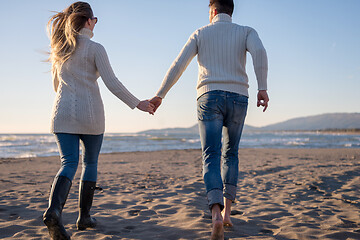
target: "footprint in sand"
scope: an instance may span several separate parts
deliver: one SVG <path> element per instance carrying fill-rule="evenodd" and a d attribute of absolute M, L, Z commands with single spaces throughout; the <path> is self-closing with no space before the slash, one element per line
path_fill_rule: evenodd
<path fill-rule="evenodd" d="M 340 224 L 335 225 L 338 227 L 345 228 L 355 228 L 360 227 L 358 226 L 360 225 L 355 222 L 341 218 L 339 219 L 343 222 Z"/>
<path fill-rule="evenodd" d="M 162 210 L 158 211 L 158 213 L 165 214 L 174 214 L 178 212 L 178 209 L 176 209 L 172 208 L 174 209 L 170 209 Z"/>
<path fill-rule="evenodd" d="M 130 216 L 134 216 L 145 215 L 143 214 L 147 215 L 151 215 L 150 214 L 146 212 L 150 211 L 148 209 L 148 207 L 139 205 L 132 207 L 132 209 L 128 211 L 128 213 Z"/>
<path fill-rule="evenodd" d="M 18 214 L 14 213 L 10 213 L 9 216 L 9 220 L 13 220 L 21 218 L 20 217 Z"/>
<path fill-rule="evenodd" d="M 158 204 L 160 205 L 155 205 L 153 208 L 153 209 L 158 210 L 166 209 L 171 207 L 171 205 L 163 204 Z"/>
<path fill-rule="evenodd" d="M 130 231 L 135 229 L 137 227 L 135 226 L 126 226 L 123 228 L 123 232 L 125 229 L 125 231 L 130 232 Z"/>
<path fill-rule="evenodd" d="M 152 210 L 143 210 L 140 212 L 140 216 L 150 216 L 158 214 L 154 211 Z"/>
<path fill-rule="evenodd" d="M 261 229 L 260 232 L 266 234 L 273 234 L 273 231 L 268 229 Z"/>
<path fill-rule="evenodd" d="M 121 234 L 120 232 L 116 231 L 108 231 L 110 232 L 105 232 L 105 234 L 110 235 L 112 235 L 117 236 Z"/>
<path fill-rule="evenodd" d="M 128 211 L 128 214 L 131 216 L 138 216 L 141 210 L 132 210 Z"/>
<path fill-rule="evenodd" d="M 231 215 L 241 215 L 244 213 L 242 211 L 236 210 L 232 210 L 231 213 Z"/>
<path fill-rule="evenodd" d="M 152 202 L 155 200 L 152 198 L 144 198 L 142 203 L 147 203 Z"/>

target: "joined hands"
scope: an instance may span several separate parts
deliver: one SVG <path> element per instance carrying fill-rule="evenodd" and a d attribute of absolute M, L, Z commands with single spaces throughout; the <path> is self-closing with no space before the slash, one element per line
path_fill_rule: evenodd
<path fill-rule="evenodd" d="M 161 105 L 162 101 L 162 98 L 157 96 L 153 97 L 153 98 L 149 100 L 155 107 L 154 108 L 154 112 L 156 112 L 157 108 Z"/>
<path fill-rule="evenodd" d="M 156 107 L 148 100 L 142 100 L 144 101 L 140 101 L 140 102 L 137 106 L 138 109 L 142 111 L 147 112 L 152 115 L 154 115 L 155 111 L 154 108 Z"/>
<path fill-rule="evenodd" d="M 162 99 L 162 98 L 156 96 L 149 100 L 144 100 L 140 102 L 137 106 L 138 109 L 142 111 L 147 112 L 153 116 L 159 106 L 161 105 Z"/>

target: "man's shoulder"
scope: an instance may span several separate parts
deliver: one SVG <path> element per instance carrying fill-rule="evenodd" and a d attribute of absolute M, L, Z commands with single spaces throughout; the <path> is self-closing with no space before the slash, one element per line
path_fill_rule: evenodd
<path fill-rule="evenodd" d="M 217 24 L 211 23 L 209 24 L 204 26 L 196 30 L 195 33 L 197 32 L 199 33 L 203 31 L 207 31 L 210 30 L 210 31 L 217 28 L 218 26 Z M 232 26 L 232 27 L 236 29 L 240 29 L 245 31 L 249 31 L 253 29 L 253 28 L 248 26 L 242 25 L 236 23 L 230 22 L 226 23 Z"/>
<path fill-rule="evenodd" d="M 231 23 L 234 28 L 240 29 L 248 32 L 249 31 L 253 30 L 253 28 L 249 26 L 243 25 L 237 24 L 239 23 L 232 23 L 234 22 Z"/>

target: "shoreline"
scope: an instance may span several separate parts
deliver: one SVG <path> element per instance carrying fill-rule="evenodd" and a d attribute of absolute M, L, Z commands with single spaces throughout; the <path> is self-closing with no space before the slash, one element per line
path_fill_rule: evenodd
<path fill-rule="evenodd" d="M 339 133 L 295 132 L 251 132 L 243 134 L 240 144 L 240 149 L 249 148 L 263 148 L 288 149 L 305 148 L 309 149 L 314 148 L 360 148 L 360 134 L 358 135 L 353 132 L 345 134 Z M 201 143 L 199 135 L 195 134 L 162 134 L 148 135 L 126 134 L 111 134 L 105 135 L 101 153 L 139 151 L 155 151 L 167 149 L 201 149 Z M 6 135 L 0 136 L 0 158 L 17 158 L 45 156 L 54 156 L 58 155 L 58 148 L 56 144 L 55 139 L 51 134 L 46 135 Z"/>
<path fill-rule="evenodd" d="M 290 151 L 295 150 L 293 151 L 301 150 L 299 151 L 314 150 L 321 150 L 325 151 L 328 150 L 332 151 L 337 150 L 339 151 L 344 150 L 360 150 L 360 148 L 351 148 L 347 147 L 337 148 L 302 148 L 296 147 L 290 148 L 264 148 L 260 147 L 248 148 L 243 148 L 239 147 L 239 154 L 241 154 L 240 152 L 246 150 L 244 151 L 251 150 L 273 150 L 286 151 Z M 99 157 L 106 155 L 116 155 L 130 153 L 134 154 L 139 153 L 150 153 L 148 154 L 155 153 L 169 152 L 178 151 L 199 151 L 201 155 L 201 149 L 199 148 L 191 148 L 189 149 L 166 149 L 162 150 L 146 151 L 132 151 L 104 153 L 100 153 Z M 38 159 L 51 158 L 57 158 L 60 156 L 58 155 L 54 155 L 52 156 L 45 156 L 23 157 L 16 158 L 12 157 L 3 157 L 5 158 L 0 157 L 0 164 L 2 160 L 20 160 L 35 159 L 40 158 Z"/>

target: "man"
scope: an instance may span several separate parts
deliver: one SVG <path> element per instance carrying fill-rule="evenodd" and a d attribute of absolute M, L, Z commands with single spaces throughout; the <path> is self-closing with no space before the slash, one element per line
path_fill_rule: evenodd
<path fill-rule="evenodd" d="M 247 50 L 252 55 L 253 63 L 258 85 L 257 106 L 264 106 L 263 112 L 267 109 L 269 99 L 267 93 L 267 57 L 266 52 L 256 31 L 250 27 L 242 26 L 232 23 L 232 15 L 234 7 L 233 0 L 210 0 L 209 20 L 210 24 L 195 31 L 190 37 L 181 52 L 168 71 L 159 90 L 156 95 L 151 101 L 155 106 L 156 110 L 169 90 L 177 81 L 193 58 L 198 54 L 199 73 L 197 87 L 197 108 L 203 160 L 203 175 L 207 193 L 208 204 L 212 214 L 213 227 L 212 232 L 212 239 L 224 239 L 223 225 L 233 226 L 230 219 L 231 203 L 235 200 L 238 175 L 238 147 L 246 114 L 248 102 L 248 78 L 245 70 Z M 223 149 L 221 142 L 223 135 Z M 222 169 L 220 167 L 222 161 Z"/>

